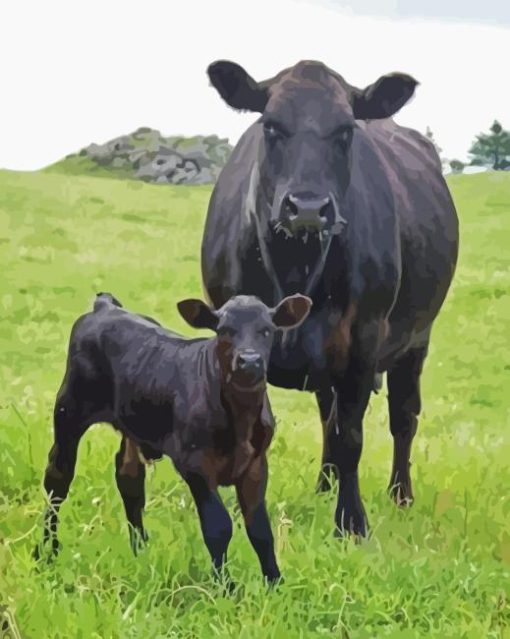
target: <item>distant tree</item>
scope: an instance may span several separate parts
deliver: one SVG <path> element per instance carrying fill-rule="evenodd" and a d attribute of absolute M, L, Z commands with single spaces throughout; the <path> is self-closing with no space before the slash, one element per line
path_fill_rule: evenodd
<path fill-rule="evenodd" d="M 428 125 L 426 129 L 425 135 L 429 141 L 433 144 L 438 155 L 440 159 L 441 164 L 443 173 L 447 172 L 447 168 L 449 163 L 446 158 L 442 157 L 442 153 L 443 149 L 438 145 L 435 139 L 432 131 Z"/>
<path fill-rule="evenodd" d="M 501 170 L 507 168 L 510 164 L 510 132 L 503 129 L 502 125 L 496 120 L 495 120 L 490 128 L 490 133 L 477 135 L 476 139 L 469 150 L 469 154 L 473 156 L 471 163 L 473 165 L 489 165 L 495 170 Z"/>
<path fill-rule="evenodd" d="M 437 143 L 434 137 L 434 135 L 432 131 L 429 126 L 427 126 L 425 135 L 433 144 L 439 156 L 441 157 L 442 150 Z"/>
<path fill-rule="evenodd" d="M 453 173 L 462 173 L 463 169 L 464 169 L 465 165 L 462 161 L 455 159 L 454 159 L 450 161 L 450 167 Z"/>

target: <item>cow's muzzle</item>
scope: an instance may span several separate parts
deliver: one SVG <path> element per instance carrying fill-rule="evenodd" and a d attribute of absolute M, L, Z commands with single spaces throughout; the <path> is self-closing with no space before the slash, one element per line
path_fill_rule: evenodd
<path fill-rule="evenodd" d="M 302 230 L 314 233 L 326 230 L 329 220 L 334 212 L 331 206 L 331 200 L 330 196 L 318 197 L 311 195 L 288 194 L 283 200 L 280 217 L 281 221 L 293 235 Z"/>

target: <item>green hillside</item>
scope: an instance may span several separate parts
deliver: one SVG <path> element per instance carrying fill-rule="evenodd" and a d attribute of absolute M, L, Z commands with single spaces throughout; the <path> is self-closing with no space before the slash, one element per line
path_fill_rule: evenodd
<path fill-rule="evenodd" d="M 510 415 L 508 398 L 510 315 L 510 174 L 488 173 L 449 179 L 461 220 L 462 245 L 456 281 L 436 326 L 423 380 L 424 410 L 414 448 L 413 469 L 416 504 L 409 512 L 398 512 L 385 494 L 392 454 L 384 392 L 373 397 L 366 421 L 361 483 L 373 535 L 361 545 L 332 538 L 334 497 L 313 494 L 320 456 L 321 429 L 313 395 L 270 389 L 278 430 L 270 454 L 268 504 L 285 584 L 270 594 L 262 586 L 258 564 L 238 517 L 229 554 L 230 570 L 239 587 L 231 597 L 224 596 L 209 578 L 209 561 L 190 496 L 167 460 L 148 472 L 146 522 L 151 544 L 137 560 L 131 555 L 122 504 L 115 485 L 113 461 L 120 439 L 108 426 L 94 426 L 82 440 L 76 478 L 61 517 L 62 552 L 55 564 L 36 566 L 30 554 L 41 533 L 44 498 L 41 481 L 52 436 L 52 404 L 63 374 L 69 329 L 77 315 L 89 309 L 96 290 L 111 291 L 130 309 L 152 315 L 189 336 L 194 333 L 177 315 L 175 303 L 183 297 L 201 296 L 199 248 L 210 186 L 157 186 L 135 181 L 68 175 L 73 171 L 24 173 L 0 171 L 0 562 L 0 637 L 79 638 L 239 637 L 243 639 L 423 637 L 510 638 Z M 233 491 L 223 490 L 231 513 L 235 501 Z"/>

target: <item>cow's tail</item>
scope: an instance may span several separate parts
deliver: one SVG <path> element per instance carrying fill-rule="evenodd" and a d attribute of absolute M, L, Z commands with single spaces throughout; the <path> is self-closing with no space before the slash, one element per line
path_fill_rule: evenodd
<path fill-rule="evenodd" d="M 93 307 L 93 311 L 96 312 L 109 307 L 114 306 L 118 307 L 122 307 L 122 304 L 112 294 L 105 292 L 101 292 L 96 294 L 96 298 Z"/>

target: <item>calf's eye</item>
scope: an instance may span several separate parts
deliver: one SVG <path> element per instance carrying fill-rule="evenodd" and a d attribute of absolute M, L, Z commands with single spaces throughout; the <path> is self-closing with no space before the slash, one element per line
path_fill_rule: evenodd
<path fill-rule="evenodd" d="M 234 329 L 230 327 L 223 327 L 219 328 L 218 333 L 221 336 L 233 337 L 236 333 L 235 329 Z"/>
<path fill-rule="evenodd" d="M 270 330 L 266 328 L 267 329 L 263 329 L 259 332 L 263 335 L 262 336 L 266 338 L 269 337 L 270 333 Z"/>

